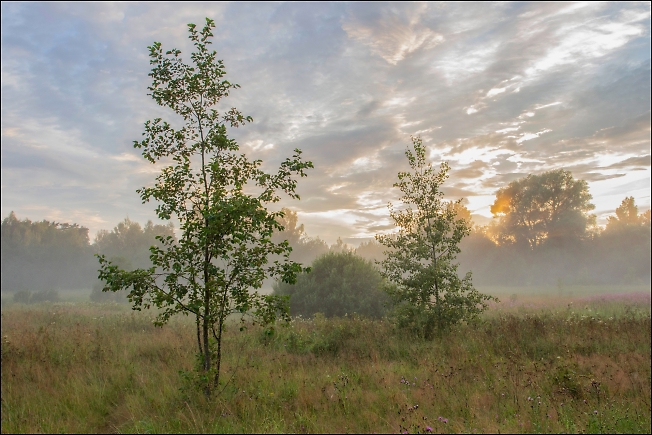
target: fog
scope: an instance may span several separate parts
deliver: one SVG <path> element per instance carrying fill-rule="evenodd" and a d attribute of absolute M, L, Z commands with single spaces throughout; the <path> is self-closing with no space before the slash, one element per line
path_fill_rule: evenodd
<path fill-rule="evenodd" d="M 53 290 L 76 291 L 89 293 L 91 288 L 98 283 L 97 279 L 99 264 L 95 254 L 104 255 L 125 270 L 150 267 L 149 247 L 158 243 L 155 236 L 174 236 L 173 226 L 169 225 L 155 225 L 150 221 L 143 226 L 126 218 L 112 229 L 99 231 L 91 242 L 88 228 L 73 224 L 44 221 L 32 222 L 27 218 L 19 219 L 13 212 L 2 221 L 2 251 L 1 255 L 2 267 L 2 293 L 14 293 L 19 291 L 44 292 Z"/>
<path fill-rule="evenodd" d="M 606 227 L 590 226 L 579 237 L 549 237 L 532 246 L 525 243 L 500 241 L 500 226 L 497 218 L 485 226 L 475 225 L 468 210 L 462 207 L 460 212 L 472 227 L 471 234 L 462 240 L 458 257 L 460 276 L 472 270 L 474 286 L 536 287 L 560 288 L 564 286 L 637 285 L 649 285 L 651 281 L 650 266 L 650 212 L 639 213 L 632 200 L 628 205 L 626 199 Z M 82 294 L 90 294 L 92 287 L 97 293 L 102 287 L 97 278 L 99 265 L 95 254 L 102 254 L 126 270 L 150 267 L 149 247 L 157 243 L 156 236 L 174 236 L 173 225 L 154 225 L 151 221 L 141 225 L 126 218 L 110 230 L 100 230 L 91 241 L 87 228 L 76 224 L 44 221 L 33 222 L 12 213 L 2 221 L 2 292 L 6 297 L 17 292 L 76 291 Z M 294 211 L 285 209 L 286 214 L 281 222 L 286 230 L 273 236 L 275 241 L 288 240 L 293 248 L 291 259 L 309 266 L 317 258 L 329 252 L 349 251 L 374 263 L 380 270 L 385 248 L 374 240 L 365 241 L 358 246 L 347 245 L 340 240 L 330 245 L 317 236 L 307 234 Z M 271 293 L 273 280 L 266 280 L 261 291 Z"/>

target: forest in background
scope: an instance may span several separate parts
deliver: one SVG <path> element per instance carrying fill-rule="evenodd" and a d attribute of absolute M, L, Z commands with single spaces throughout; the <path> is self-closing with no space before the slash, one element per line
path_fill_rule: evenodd
<path fill-rule="evenodd" d="M 462 240 L 458 257 L 460 274 L 472 270 L 474 284 L 481 286 L 542 286 L 625 284 L 650 284 L 650 210 L 640 214 L 633 197 L 626 197 L 603 229 L 595 224 L 587 183 L 582 180 L 574 180 L 568 171 L 557 170 L 516 180 L 496 192 L 496 200 L 491 210 L 494 215 L 492 222 L 486 226 L 473 225 L 470 211 L 460 204 L 454 205 L 458 216 L 468 221 L 472 229 L 471 234 Z M 74 224 L 41 221 L 19 220 L 13 212 L 2 221 L 1 232 L 2 292 L 73 289 L 88 290 L 99 285 L 97 278 L 98 263 L 93 254 L 103 254 L 126 270 L 150 267 L 149 247 L 158 243 L 155 236 L 175 237 L 173 224 L 156 225 L 149 221 L 143 226 L 127 218 L 112 229 L 99 231 L 92 242 L 87 228 Z M 364 242 L 356 249 L 339 240 L 330 246 L 318 237 L 309 237 L 294 211 L 286 209 L 282 223 L 286 230 L 273 235 L 275 243 L 287 239 L 293 249 L 291 259 L 307 265 L 328 252 L 350 252 L 372 262 L 382 260 L 384 247 L 374 240 Z M 267 281 L 263 287 L 271 289 L 273 283 Z"/>

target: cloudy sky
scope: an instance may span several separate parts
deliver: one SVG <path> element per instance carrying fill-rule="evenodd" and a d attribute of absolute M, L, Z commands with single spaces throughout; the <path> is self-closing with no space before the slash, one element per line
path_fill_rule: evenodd
<path fill-rule="evenodd" d="M 650 3 L 275 3 L 52 3 L 2 2 L 2 218 L 14 210 L 19 218 L 77 223 L 92 230 L 109 229 L 126 217 L 142 222 L 155 218 L 152 204 L 141 205 L 136 189 L 151 183 L 157 171 L 131 145 L 141 137 L 144 121 L 158 117 L 173 120 L 173 113 L 159 107 L 147 95 L 149 62 L 147 46 L 159 40 L 165 49 L 180 48 L 188 60 L 187 22 L 202 25 L 206 16 L 216 20 L 214 47 L 225 64 L 230 80 L 242 86 L 224 101 L 254 118 L 253 123 L 231 132 L 248 156 L 264 159 L 270 170 L 298 147 L 316 167 L 298 185 L 302 199 L 281 204 L 296 209 L 309 234 L 333 243 L 338 236 L 353 244 L 389 228 L 387 201 L 395 201 L 399 193 L 392 186 L 398 171 L 408 169 L 404 153 L 412 135 L 420 135 L 429 148 L 431 162 L 449 161 L 452 170 L 445 191 L 452 200 L 463 196 L 478 222 L 483 223 L 497 189 L 520 177 L 563 167 L 588 182 L 600 223 L 628 196 L 634 196 L 641 211 L 650 207 Z"/>

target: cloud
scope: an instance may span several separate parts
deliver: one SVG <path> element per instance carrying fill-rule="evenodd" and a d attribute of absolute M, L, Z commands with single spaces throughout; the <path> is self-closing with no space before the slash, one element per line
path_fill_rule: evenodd
<path fill-rule="evenodd" d="M 651 156 L 649 153 L 648 155 L 631 157 L 605 167 L 605 169 L 631 169 L 629 170 L 643 169 L 651 166 Z"/>
<path fill-rule="evenodd" d="M 427 50 L 441 44 L 444 40 L 443 36 L 424 25 L 421 18 L 428 8 L 428 3 L 415 3 L 399 8 L 377 4 L 372 6 L 373 10 L 367 5 L 358 4 L 352 6 L 347 16 L 342 23 L 342 27 L 351 39 L 359 41 L 370 48 L 371 52 L 381 57 L 390 64 L 395 65 L 407 56 L 420 49 Z"/>
<path fill-rule="evenodd" d="M 2 214 L 14 211 L 33 220 L 54 216 L 65 221 L 77 219 L 93 231 L 113 225 L 127 216 L 143 221 L 154 217 L 152 204 L 142 205 L 134 189 L 152 183 L 157 166 L 146 163 L 131 144 L 141 138 L 144 120 L 161 117 L 181 125 L 170 110 L 158 106 L 147 95 L 149 64 L 146 47 L 154 41 L 181 49 L 186 60 L 192 47 L 187 37 L 187 22 L 202 23 L 205 15 L 216 19 L 214 47 L 226 65 L 228 79 L 243 86 L 226 98 L 220 110 L 236 106 L 255 122 L 229 132 L 249 157 L 264 159 L 263 169 L 272 171 L 298 147 L 316 166 L 297 186 L 303 200 L 279 203 L 301 211 L 308 233 L 334 243 L 337 237 L 369 235 L 390 225 L 384 204 L 397 201 L 396 173 L 409 169 L 404 154 L 413 134 L 421 135 L 432 162 L 449 161 L 452 170 L 445 191 L 453 197 L 469 197 L 479 213 L 488 214 L 486 204 L 497 189 L 524 175 L 560 168 L 571 169 L 575 177 L 590 180 L 595 200 L 612 195 L 624 196 L 632 173 L 648 181 L 636 201 L 643 207 L 649 205 L 650 127 L 650 40 L 649 5 L 640 3 L 513 3 L 437 4 L 297 3 L 269 4 L 25 3 L 4 2 L 2 8 Z"/>
<path fill-rule="evenodd" d="M 582 174 L 582 179 L 589 181 L 602 181 L 617 178 L 623 177 L 627 174 L 621 173 L 610 174 L 606 174 L 591 172 L 586 172 Z"/>

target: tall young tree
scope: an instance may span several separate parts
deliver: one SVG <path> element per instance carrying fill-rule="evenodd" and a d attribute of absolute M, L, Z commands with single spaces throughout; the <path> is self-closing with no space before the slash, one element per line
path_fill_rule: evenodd
<path fill-rule="evenodd" d="M 226 317 L 234 313 L 252 316 L 258 322 L 269 324 L 280 316 L 288 318 L 287 300 L 281 297 L 260 295 L 256 291 L 267 277 L 275 277 L 287 282 L 294 282 L 298 273 L 302 271 L 301 265 L 289 260 L 290 247 L 286 241 L 272 242 L 272 233 L 284 230 L 277 220 L 283 212 L 269 212 L 267 206 L 278 201 L 282 192 L 298 200 L 296 177 L 303 177 L 313 163 L 301 160 L 301 151 L 297 149 L 292 157 L 285 160 L 275 174 L 263 172 L 260 160 L 250 160 L 239 152 L 238 144 L 227 136 L 227 126 L 237 127 L 253 120 L 234 108 L 219 113 L 215 105 L 239 85 L 226 81 L 224 65 L 209 48 L 214 22 L 208 19 L 200 32 L 193 23 L 188 25 L 195 50 L 191 55 L 192 64 L 183 63 L 180 50 L 174 49 L 164 52 L 159 41 L 149 47 L 152 83 L 148 89 L 157 104 L 171 109 L 182 118 L 185 125 L 178 130 L 159 118 L 145 123 L 144 139 L 133 144 L 149 162 L 165 164 L 152 187 L 137 190 L 143 202 L 158 201 L 156 211 L 160 219 L 179 218 L 181 235 L 176 244 L 171 237 L 159 238 L 163 247 L 150 247 L 153 268 L 123 271 L 100 255 L 100 278 L 106 282 L 105 291 L 130 290 L 129 299 L 136 310 L 153 306 L 159 308 L 155 324 L 163 325 L 177 312 L 194 316 L 196 320 L 200 378 L 207 396 L 219 383 L 223 334 Z M 274 261 L 268 262 L 269 256 L 276 256 Z"/>
<path fill-rule="evenodd" d="M 383 275 L 392 285 L 388 286 L 388 292 L 396 306 L 396 314 L 399 325 L 409 327 L 427 338 L 431 338 L 434 332 L 459 321 L 472 320 L 488 307 L 486 302 L 494 298 L 478 292 L 472 284 L 470 271 L 461 279 L 457 273 L 458 264 L 453 262 L 460 251 L 459 244 L 462 238 L 470 233 L 470 220 L 457 216 L 462 200 L 452 203 L 444 200 L 440 187 L 448 177 L 449 166 L 444 161 L 437 172 L 425 158 L 426 150 L 419 137 L 412 137 L 413 151 L 409 149 L 405 152 L 412 172 L 398 172 L 398 182 L 393 185 L 399 188 L 403 195 L 400 199 L 406 208 L 398 211 L 389 203 L 390 215 L 398 229 L 398 233 L 376 236 L 377 240 L 389 249 L 385 253 L 387 258 L 382 261 Z"/>

